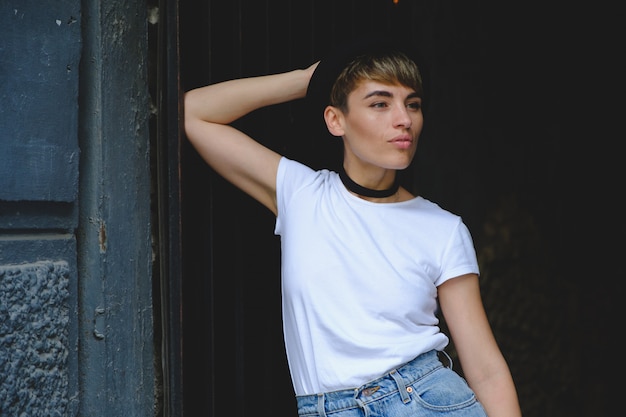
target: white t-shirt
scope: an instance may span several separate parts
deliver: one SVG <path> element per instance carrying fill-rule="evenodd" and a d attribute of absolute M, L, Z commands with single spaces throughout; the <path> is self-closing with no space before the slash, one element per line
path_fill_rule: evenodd
<path fill-rule="evenodd" d="M 449 340 L 439 329 L 437 316 L 437 286 L 448 279 L 469 273 L 478 273 L 476 255 L 470 233 L 459 217 L 420 197 L 397 203 L 373 203 L 354 196 L 343 185 L 337 173 L 326 170 L 315 171 L 300 163 L 283 158 L 279 166 L 277 180 L 278 215 L 274 232 L 281 237 L 283 317 L 286 350 L 293 384 L 297 396 L 357 387 L 377 377 L 427 351 L 444 349 Z"/>

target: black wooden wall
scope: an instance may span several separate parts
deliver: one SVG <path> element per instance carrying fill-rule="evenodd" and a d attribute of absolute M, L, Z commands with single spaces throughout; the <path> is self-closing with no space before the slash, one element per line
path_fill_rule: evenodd
<path fill-rule="evenodd" d="M 494 1 L 460 2 L 433 0 L 316 0 L 292 2 L 286 0 L 180 1 L 181 82 L 184 90 L 232 78 L 277 72 L 306 66 L 320 58 L 337 39 L 372 32 L 409 38 L 421 47 L 431 102 L 415 162 L 403 178 L 411 189 L 462 216 L 474 235 L 482 271 L 481 285 L 487 311 L 517 384 L 525 416 L 601 416 L 608 396 L 603 371 L 591 364 L 605 342 L 606 321 L 602 318 L 609 308 L 594 301 L 599 290 L 584 288 L 578 275 L 571 275 L 566 250 L 570 230 L 565 201 L 568 195 L 565 179 L 560 121 L 558 117 L 561 45 L 554 35 L 559 24 L 557 9 L 544 2 L 540 6 L 504 5 Z M 279 242 L 273 234 L 274 219 L 271 214 L 215 175 L 182 138 L 183 256 L 183 321 L 184 393 L 186 410 L 209 410 L 210 415 L 250 416 L 260 411 L 272 415 L 295 415 L 295 405 L 283 349 L 280 313 Z M 299 128 L 302 109 L 298 102 L 257 111 L 236 123 L 256 138 L 286 154 L 315 164 L 332 163 L 324 158 L 328 149 Z M 580 337 L 580 328 L 586 328 L 589 337 Z"/>

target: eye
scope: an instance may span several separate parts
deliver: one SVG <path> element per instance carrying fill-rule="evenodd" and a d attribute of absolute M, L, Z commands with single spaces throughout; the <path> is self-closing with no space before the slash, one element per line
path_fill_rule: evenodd
<path fill-rule="evenodd" d="M 373 102 L 370 106 L 370 107 L 375 108 L 383 108 L 387 107 L 387 103 L 385 102 Z"/>
<path fill-rule="evenodd" d="M 410 109 L 414 110 L 418 110 L 421 109 L 421 102 L 417 101 L 413 102 L 411 102 L 407 103 L 407 107 Z"/>

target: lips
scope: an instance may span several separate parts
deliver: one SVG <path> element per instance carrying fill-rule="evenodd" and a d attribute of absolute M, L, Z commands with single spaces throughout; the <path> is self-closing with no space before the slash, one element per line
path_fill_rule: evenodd
<path fill-rule="evenodd" d="M 401 149 L 408 149 L 411 145 L 413 141 L 411 137 L 408 135 L 402 135 L 391 140 L 390 143 Z"/>

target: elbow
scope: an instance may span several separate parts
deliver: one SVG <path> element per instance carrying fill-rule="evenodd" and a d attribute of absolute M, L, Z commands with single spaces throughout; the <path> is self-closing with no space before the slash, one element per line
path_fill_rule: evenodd
<path fill-rule="evenodd" d="M 183 104 L 182 108 L 183 112 L 183 115 L 185 119 L 185 121 L 189 115 L 190 117 L 193 113 L 193 109 L 194 105 L 193 100 L 193 90 L 191 90 L 183 93 L 183 98 L 182 102 Z"/>
<path fill-rule="evenodd" d="M 194 116 L 194 95 L 193 90 L 184 93 L 183 98 L 182 114 L 184 131 L 187 137 L 189 138 L 191 129 L 196 119 Z"/>

